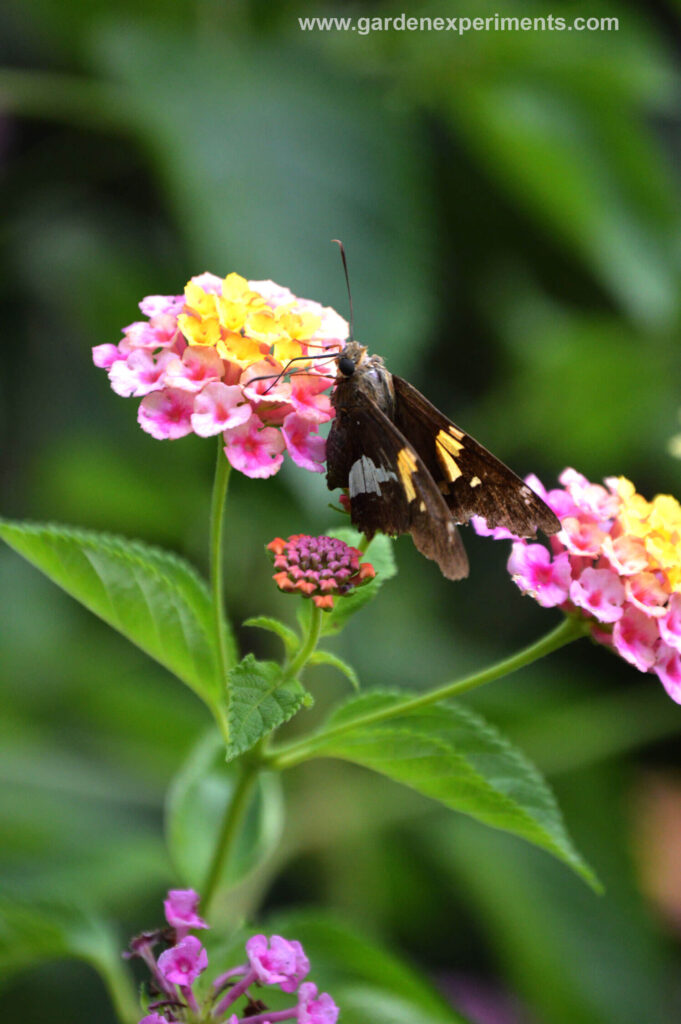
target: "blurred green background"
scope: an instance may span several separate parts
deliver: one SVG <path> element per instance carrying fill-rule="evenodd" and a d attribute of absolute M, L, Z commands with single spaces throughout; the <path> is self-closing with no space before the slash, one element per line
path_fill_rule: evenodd
<path fill-rule="evenodd" d="M 205 567 L 213 445 L 196 438 L 161 444 L 138 430 L 134 401 L 121 401 L 91 363 L 90 346 L 117 340 L 145 294 L 179 292 L 190 276 L 206 270 L 272 279 L 347 313 L 345 283 L 332 236 L 344 239 L 349 257 L 358 337 L 519 472 L 535 471 L 548 483 L 568 464 L 593 477 L 625 473 L 644 494 L 681 493 L 681 466 L 667 452 L 679 405 L 678 341 L 681 322 L 680 86 L 681 6 L 677 3 L 411 3 L 408 15 L 617 15 L 619 32 L 301 33 L 298 16 L 400 14 L 394 6 L 198 0 L 6 0 L 0 15 L 0 158 L 4 186 L 1 289 L 6 303 L 0 395 L 0 513 L 112 531 L 165 545 Z M 331 762 L 287 776 L 283 852 L 262 880 L 261 913 L 301 904 L 329 908 L 364 935 L 380 937 L 438 983 L 479 1024 L 665 1024 L 681 1013 L 681 797 L 678 742 L 681 714 L 656 681 L 584 642 L 470 699 L 535 759 L 554 785 L 572 833 L 607 887 L 600 899 L 547 855 L 454 816 L 359 770 Z M 194 696 L 4 548 L 0 552 L 0 664 L 2 668 L 0 855 L 5 890 L 39 899 L 85 900 L 113 920 L 122 938 L 158 921 L 163 889 L 178 882 L 163 845 L 162 808 L 168 782 L 209 722 Z M 553 625 L 556 616 L 522 599 L 505 574 L 506 547 L 464 531 L 472 567 L 470 580 L 451 585 L 403 539 L 396 546 L 400 574 L 334 645 L 369 686 L 434 686 L 512 651 Z M 339 525 L 322 478 L 290 466 L 271 482 L 234 479 L 228 516 L 226 578 L 233 620 L 261 612 L 293 618 L 294 604 L 274 590 L 263 545 L 274 536 Z M 6 1020 L 67 1022 L 113 1020 L 99 981 L 86 966 L 48 963 L 5 979 L 3 1011 Z M 310 679 L 319 711 L 345 691 L 337 676 L 320 667 Z M 270 656 L 278 649 L 254 629 L 240 629 L 243 649 Z"/>

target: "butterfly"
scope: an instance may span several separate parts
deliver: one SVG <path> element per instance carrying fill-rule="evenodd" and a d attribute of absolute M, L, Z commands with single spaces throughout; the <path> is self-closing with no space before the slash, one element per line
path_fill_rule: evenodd
<path fill-rule="evenodd" d="M 336 412 L 327 442 L 327 484 L 329 489 L 344 488 L 348 493 L 352 525 L 371 538 L 378 531 L 391 535 L 410 533 L 419 552 L 436 562 L 445 577 L 455 580 L 468 576 L 468 559 L 457 527 L 475 515 L 484 517 L 489 527 L 506 527 L 517 537 L 532 536 L 538 527 L 550 536 L 562 527 L 557 517 L 537 494 L 489 451 L 454 424 L 407 381 L 389 372 L 380 356 L 372 355 L 358 341 L 350 341 L 336 358 L 337 374 L 331 400 Z"/>

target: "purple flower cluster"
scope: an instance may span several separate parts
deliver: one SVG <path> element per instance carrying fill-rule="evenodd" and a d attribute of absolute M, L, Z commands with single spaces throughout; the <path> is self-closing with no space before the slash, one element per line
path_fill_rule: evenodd
<path fill-rule="evenodd" d="M 274 556 L 274 580 L 282 591 L 301 594 L 312 599 L 319 608 L 329 610 L 334 606 L 334 596 L 344 596 L 376 576 L 373 565 L 367 562 L 360 563 L 361 552 L 338 539 L 326 536 L 315 537 L 301 534 L 290 536 L 287 541 L 277 537 L 266 546 Z"/>
<path fill-rule="evenodd" d="M 161 931 L 144 933 L 131 941 L 131 951 L 124 956 L 143 958 L 151 973 L 149 1012 L 139 1024 L 173 1024 L 199 1019 L 209 1019 L 217 1024 L 276 1024 L 280 1021 L 296 1021 L 300 1024 L 336 1024 L 340 1011 L 328 993 L 319 993 L 315 984 L 303 980 L 309 972 L 310 964 L 300 943 L 277 935 L 268 937 L 259 933 L 246 942 L 246 962 L 221 974 L 201 996 L 195 989 L 195 984 L 208 965 L 208 955 L 198 938 L 189 934 L 190 929 L 201 929 L 209 927 L 197 912 L 199 896 L 192 890 L 171 890 L 164 904 L 166 919 L 170 927 Z M 251 991 L 254 986 L 276 986 L 288 994 L 297 993 L 296 1004 L 286 1009 L 271 1011 Z M 170 944 L 156 959 L 152 948 L 161 942 Z"/>

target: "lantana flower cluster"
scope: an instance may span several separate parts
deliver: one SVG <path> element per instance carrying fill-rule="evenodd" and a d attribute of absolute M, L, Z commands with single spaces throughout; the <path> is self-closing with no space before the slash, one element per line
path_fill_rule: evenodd
<path fill-rule="evenodd" d="M 374 567 L 368 562 L 360 562 L 363 553 L 339 539 L 326 536 L 315 537 L 302 534 L 292 535 L 286 540 L 277 537 L 267 545 L 267 549 L 274 557 L 274 580 L 282 591 L 311 598 L 318 608 L 330 611 L 334 605 L 334 596 L 345 596 L 353 590 L 374 578 L 376 574 Z"/>
<path fill-rule="evenodd" d="M 673 700 L 681 704 L 681 504 L 671 495 L 657 495 L 651 502 L 636 492 L 634 485 L 624 477 L 605 478 L 605 486 L 592 482 L 573 469 L 566 469 L 559 478 L 563 487 L 547 491 L 534 475 L 525 480 L 546 502 L 561 520 L 562 530 L 549 540 L 550 547 L 515 537 L 503 528 L 488 529 L 483 518 L 474 517 L 473 526 L 482 535 L 514 540 L 507 568 L 520 589 L 544 607 L 560 607 L 565 613 L 584 616 L 593 638 L 613 648 L 619 655 L 641 671 L 656 674 Z"/>
<path fill-rule="evenodd" d="M 209 1019 L 217 1024 L 276 1024 L 280 1021 L 296 1021 L 300 1024 L 336 1024 L 340 1011 L 329 994 L 318 992 L 316 984 L 305 980 L 311 966 L 300 943 L 277 935 L 257 935 L 245 942 L 246 962 L 222 973 L 209 986 L 196 984 L 208 965 L 208 955 L 201 941 L 189 931 L 209 928 L 198 912 L 199 896 L 192 890 L 171 890 L 163 905 L 169 928 L 155 932 L 146 932 L 131 941 L 128 957 L 140 957 L 151 972 L 149 1013 L 142 1018 L 139 1024 L 164 1024 Z M 269 1011 L 262 997 L 262 987 L 276 987 L 285 993 L 296 996 L 295 1004 L 284 1010 Z M 162 942 L 168 947 L 156 958 L 153 948 Z"/>
<path fill-rule="evenodd" d="M 291 291 L 270 281 L 249 281 L 234 272 L 223 279 L 209 272 L 190 279 L 182 295 L 148 296 L 139 305 L 146 318 L 126 326 L 120 343 L 98 345 L 92 350 L 95 365 L 107 370 L 113 391 L 122 396 L 141 398 L 137 416 L 141 427 L 156 439 L 175 439 L 193 433 L 203 437 L 223 434 L 226 455 L 232 466 L 250 477 L 268 477 L 279 471 L 286 449 L 295 463 L 308 470 L 322 473 L 326 442 L 319 434 L 319 426 L 334 416 L 327 391 L 333 384 L 334 366 L 331 361 L 300 358 L 341 351 L 348 336 L 348 323 L 329 307 L 294 296 Z M 292 374 L 279 377 L 293 359 Z"/>

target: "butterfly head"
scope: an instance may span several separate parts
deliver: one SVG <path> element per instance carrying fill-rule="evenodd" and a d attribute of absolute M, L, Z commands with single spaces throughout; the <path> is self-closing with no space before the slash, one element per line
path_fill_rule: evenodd
<path fill-rule="evenodd" d="M 348 342 L 337 360 L 337 364 L 340 377 L 348 378 L 353 376 L 357 368 L 363 361 L 366 357 L 367 349 L 355 341 Z"/>

